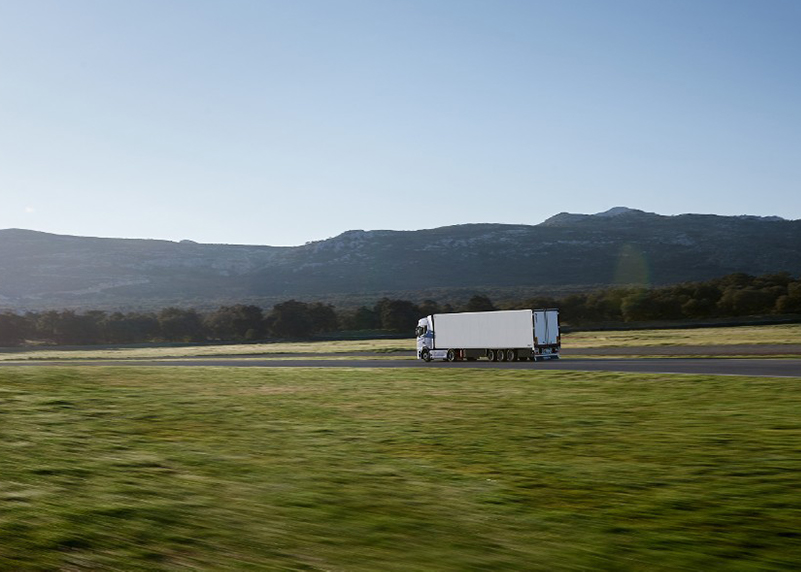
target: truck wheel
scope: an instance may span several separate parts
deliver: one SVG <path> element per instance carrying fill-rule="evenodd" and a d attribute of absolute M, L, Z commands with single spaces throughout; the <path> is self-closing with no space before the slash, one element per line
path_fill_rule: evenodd
<path fill-rule="evenodd" d="M 507 361 L 507 356 L 506 351 L 501 349 L 496 351 L 496 355 L 498 356 L 498 361 L 504 362 Z"/>
<path fill-rule="evenodd" d="M 507 351 L 506 349 L 506 361 L 507 361 L 511 362 L 516 361 L 517 358 L 516 351 L 512 349 L 508 349 Z"/>
<path fill-rule="evenodd" d="M 431 357 L 430 352 L 428 348 L 424 348 L 421 352 L 421 357 L 425 362 L 429 362 L 431 361 Z"/>
<path fill-rule="evenodd" d="M 447 361 L 451 362 L 455 362 L 457 359 L 457 355 L 455 350 L 450 348 L 447 352 Z"/>
<path fill-rule="evenodd" d="M 487 357 L 488 361 L 495 361 L 495 351 L 491 349 L 488 349 L 486 352 Z"/>

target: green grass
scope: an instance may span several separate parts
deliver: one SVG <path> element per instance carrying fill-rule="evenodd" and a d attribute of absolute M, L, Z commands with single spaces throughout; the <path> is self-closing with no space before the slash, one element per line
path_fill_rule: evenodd
<path fill-rule="evenodd" d="M 90 346 L 77 350 L 54 350 L 39 348 L 24 349 L 0 354 L 0 361 L 40 360 L 123 359 L 151 359 L 193 357 L 209 357 L 287 354 L 310 353 L 331 354 L 355 352 L 374 352 L 390 354 L 397 352 L 415 351 L 415 338 L 385 340 L 384 339 L 314 342 L 269 343 L 185 346 L 181 347 L 157 346 L 142 348 L 98 348 L 94 349 Z"/>
<path fill-rule="evenodd" d="M 588 348 L 650 346 L 692 346 L 754 344 L 801 344 L 801 324 L 789 325 L 751 326 L 663 330 L 595 331 L 570 333 L 563 336 L 563 347 L 568 348 Z"/>
<path fill-rule="evenodd" d="M 50 367 L 0 369 L 0 570 L 174 570 L 191 569 L 401 571 L 542 570 L 790 570 L 801 565 L 801 379 L 505 371 Z"/>

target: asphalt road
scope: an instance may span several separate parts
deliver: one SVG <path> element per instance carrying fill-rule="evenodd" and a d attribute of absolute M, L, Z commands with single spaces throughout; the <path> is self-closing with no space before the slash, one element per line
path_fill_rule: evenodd
<path fill-rule="evenodd" d="M 801 377 L 801 359 L 666 358 L 602 359 L 565 359 L 541 362 L 491 362 L 483 361 L 450 363 L 438 361 L 427 363 L 417 360 L 399 359 L 285 359 L 193 358 L 164 360 L 127 360 L 113 361 L 107 360 L 64 362 L 27 362 L 7 363 L 2 365 L 46 366 L 65 365 L 191 367 L 203 366 L 218 367 L 295 367 L 373 368 L 498 369 L 539 371 L 544 370 L 699 374 L 722 375 L 738 375 L 764 377 Z"/>

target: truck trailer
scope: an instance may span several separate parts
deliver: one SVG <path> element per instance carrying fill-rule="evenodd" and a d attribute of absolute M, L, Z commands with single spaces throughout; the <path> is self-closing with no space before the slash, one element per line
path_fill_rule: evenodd
<path fill-rule="evenodd" d="M 450 361 L 486 359 L 490 361 L 504 361 L 558 359 L 561 346 L 561 338 L 559 328 L 559 314 L 557 309 L 519 310 L 433 314 L 420 319 L 416 328 L 417 344 L 417 358 L 428 362 L 435 358 Z"/>

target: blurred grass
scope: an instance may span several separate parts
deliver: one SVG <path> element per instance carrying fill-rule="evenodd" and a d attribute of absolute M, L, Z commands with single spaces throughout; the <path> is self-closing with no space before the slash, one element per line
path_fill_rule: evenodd
<path fill-rule="evenodd" d="M 0 369 L 0 570 L 183 570 L 187 569 L 408 571 L 533 570 L 791 570 L 801 565 L 801 379 L 649 375 L 534 371 L 151 368 L 90 367 L 18 368 Z"/>

